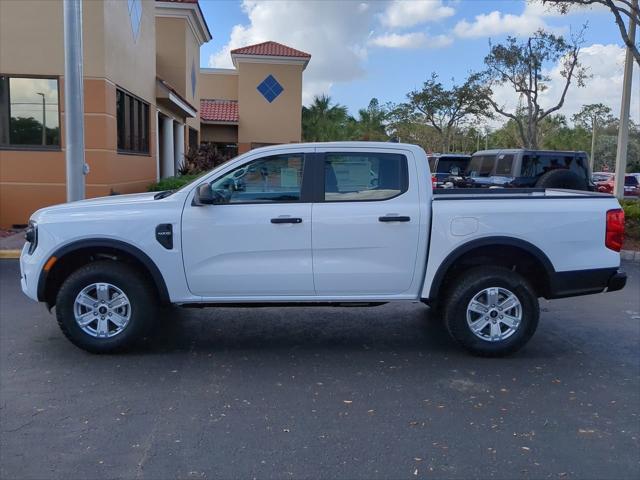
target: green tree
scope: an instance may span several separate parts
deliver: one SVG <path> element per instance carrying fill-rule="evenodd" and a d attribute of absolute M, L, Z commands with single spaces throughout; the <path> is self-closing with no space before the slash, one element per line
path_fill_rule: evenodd
<path fill-rule="evenodd" d="M 408 101 L 400 107 L 404 113 L 407 120 L 428 125 L 434 129 L 440 138 L 440 146 L 445 153 L 450 150 L 451 137 L 456 128 L 463 126 L 468 119 L 491 115 L 487 95 L 483 94 L 484 87 L 478 83 L 479 76 L 471 76 L 461 85 L 454 84 L 451 88 L 447 88 L 439 81 L 436 73 L 432 73 L 431 77 L 423 85 L 422 89 L 413 91 L 407 95 Z"/>
<path fill-rule="evenodd" d="M 586 70 L 579 62 L 578 57 L 584 29 L 569 43 L 562 37 L 540 30 L 531 37 L 522 42 L 514 37 L 508 37 L 503 44 L 490 44 L 490 51 L 484 60 L 487 67 L 482 76 L 486 81 L 485 97 L 497 113 L 515 122 L 524 147 L 529 148 L 538 148 L 540 123 L 548 116 L 562 108 L 570 85 L 574 81 L 580 86 L 584 86 L 584 81 L 587 75 Z M 545 109 L 540 104 L 541 94 L 548 89 L 551 78 L 544 68 L 557 62 L 561 64 L 561 74 L 564 79 L 564 83 L 560 97 L 554 106 Z M 492 88 L 505 85 L 510 86 L 517 96 L 521 106 L 521 112 L 516 109 L 510 112 L 493 97 Z"/>
<path fill-rule="evenodd" d="M 330 141 L 341 140 L 347 138 L 347 127 L 349 123 L 349 118 L 346 107 L 338 104 L 333 104 L 330 97 L 324 94 L 315 97 L 312 104 L 308 107 L 302 107 L 302 133 L 305 141 Z"/>
<path fill-rule="evenodd" d="M 358 117 L 355 121 L 355 138 L 359 140 L 372 141 L 383 141 L 388 139 L 385 127 L 385 122 L 387 118 L 387 113 L 379 104 L 377 99 L 373 98 L 366 109 L 360 109 L 358 112 Z"/>
<path fill-rule="evenodd" d="M 611 119 L 611 108 L 601 103 L 593 104 L 584 105 L 580 111 L 572 116 L 573 122 L 580 128 L 591 131 L 590 164 L 593 171 L 595 160 L 595 149 L 596 145 L 597 129 Z"/>
<path fill-rule="evenodd" d="M 630 37 L 627 26 L 632 18 L 635 21 L 636 25 L 640 25 L 640 9 L 636 0 L 635 4 L 632 0 L 542 0 L 546 4 L 552 4 L 556 5 L 561 13 L 567 13 L 573 6 L 582 6 L 601 5 L 609 9 L 613 15 L 615 22 L 618 27 L 621 37 L 625 45 L 630 48 L 636 62 L 640 66 L 640 51 L 637 45 Z"/>

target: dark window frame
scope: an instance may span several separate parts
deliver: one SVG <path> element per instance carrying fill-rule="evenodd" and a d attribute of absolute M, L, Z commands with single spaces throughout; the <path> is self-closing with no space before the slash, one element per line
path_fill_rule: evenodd
<path fill-rule="evenodd" d="M 150 140 L 149 136 L 150 130 L 150 104 L 141 98 L 118 86 L 116 88 L 116 134 L 117 152 L 120 154 L 143 156 L 151 156 Z M 122 107 L 118 108 L 121 102 Z"/>
<path fill-rule="evenodd" d="M 55 80 L 56 84 L 57 99 L 58 137 L 58 144 L 46 145 L 37 144 L 31 145 L 14 144 L 8 143 L 6 144 L 0 143 L 0 150 L 15 151 L 62 151 L 62 128 L 60 102 L 60 77 L 55 75 L 37 75 L 13 74 L 0 72 L 0 77 L 30 79 L 36 79 Z M 10 130 L 10 125 L 11 113 L 11 101 L 10 82 L 7 83 L 9 103 L 7 107 L 8 121 L 7 125 Z"/>
<path fill-rule="evenodd" d="M 333 151 L 329 152 L 317 153 L 318 159 L 316 162 L 314 174 L 315 180 L 314 203 L 350 203 L 359 202 L 363 203 L 378 202 L 384 202 L 392 200 L 406 193 L 409 188 L 409 181 L 408 158 L 406 153 L 393 152 L 357 151 Z M 325 167 L 327 155 L 398 155 L 402 157 L 400 174 L 401 188 L 399 193 L 390 197 L 382 199 L 343 199 L 329 200 L 325 199 Z"/>

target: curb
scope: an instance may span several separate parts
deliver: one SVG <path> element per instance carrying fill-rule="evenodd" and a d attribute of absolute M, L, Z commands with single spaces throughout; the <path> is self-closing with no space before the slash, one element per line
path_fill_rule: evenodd
<path fill-rule="evenodd" d="M 629 261 L 640 262 L 640 251 L 628 250 L 622 250 L 620 253 L 621 259 Z"/>
<path fill-rule="evenodd" d="M 21 250 L 0 250 L 0 259 L 16 259 L 20 258 Z"/>

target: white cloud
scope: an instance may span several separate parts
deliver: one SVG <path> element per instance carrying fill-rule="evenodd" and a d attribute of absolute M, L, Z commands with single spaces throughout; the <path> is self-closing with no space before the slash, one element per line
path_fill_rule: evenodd
<path fill-rule="evenodd" d="M 378 47 L 395 48 L 419 48 L 423 47 L 434 48 L 446 47 L 452 43 L 453 39 L 445 35 L 439 35 L 431 37 L 422 32 L 415 32 L 403 34 L 389 33 L 374 37 L 369 40 L 369 45 Z"/>
<path fill-rule="evenodd" d="M 487 13 L 476 15 L 472 22 L 465 19 L 459 21 L 454 28 L 454 33 L 458 36 L 464 38 L 471 38 L 486 37 L 509 34 L 519 36 L 527 36 L 542 28 L 546 30 L 561 33 L 564 29 L 553 28 L 547 23 L 546 18 L 559 16 L 559 12 L 541 3 L 535 2 L 527 2 L 523 11 L 520 15 L 503 13 L 497 10 Z"/>
<path fill-rule="evenodd" d="M 376 12 L 372 5 L 354 2 L 316 1 L 276 1 L 244 0 L 242 6 L 249 19 L 249 24 L 234 26 L 228 43 L 219 51 L 210 57 L 209 65 L 213 67 L 232 67 L 230 50 L 240 47 L 270 40 L 276 41 L 310 53 L 312 58 L 304 74 L 303 101 L 307 105 L 314 95 L 328 92 L 335 82 L 347 82 L 365 75 L 363 64 L 367 57 L 367 42 Z"/>
<path fill-rule="evenodd" d="M 449 6 L 444 6 L 442 0 L 394 0 L 380 16 L 380 20 L 383 25 L 391 28 L 408 27 L 427 22 L 434 22 L 451 16 L 455 14 L 455 9 Z"/>
<path fill-rule="evenodd" d="M 595 103 L 603 103 L 611 108 L 613 115 L 619 116 L 622 91 L 625 52 L 625 48 L 612 44 L 606 45 L 594 44 L 582 49 L 580 53 L 580 61 L 587 68 L 592 77 L 586 80 L 586 88 L 579 88 L 574 82 L 569 88 L 564 105 L 557 113 L 563 114 L 570 121 L 571 116 L 579 111 L 583 105 Z M 542 92 L 540 102 L 544 108 L 550 108 L 558 102 L 564 85 L 564 80 L 561 74 L 561 65 L 557 64 L 546 72 L 551 78 L 548 89 Z M 640 122 L 640 70 L 636 65 L 634 70 L 634 81 L 632 89 L 631 118 L 636 122 Z M 511 88 L 505 86 L 494 89 L 494 97 L 498 103 L 507 107 L 508 111 L 513 111 L 517 105 L 518 99 Z"/>

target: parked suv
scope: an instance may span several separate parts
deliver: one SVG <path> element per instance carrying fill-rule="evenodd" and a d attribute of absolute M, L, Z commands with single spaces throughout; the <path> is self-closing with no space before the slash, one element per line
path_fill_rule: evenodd
<path fill-rule="evenodd" d="M 454 182 L 456 187 L 470 187 L 561 188 L 579 190 L 595 190 L 591 180 L 586 152 L 568 151 L 553 151 L 514 149 L 497 149 L 480 151 L 474 153 L 461 179 Z"/>
<path fill-rule="evenodd" d="M 432 174 L 432 184 L 433 188 L 441 188 L 450 177 L 457 177 L 464 172 L 467 168 L 471 159 L 471 155 L 459 154 L 430 154 L 428 157 L 429 166 Z"/>

